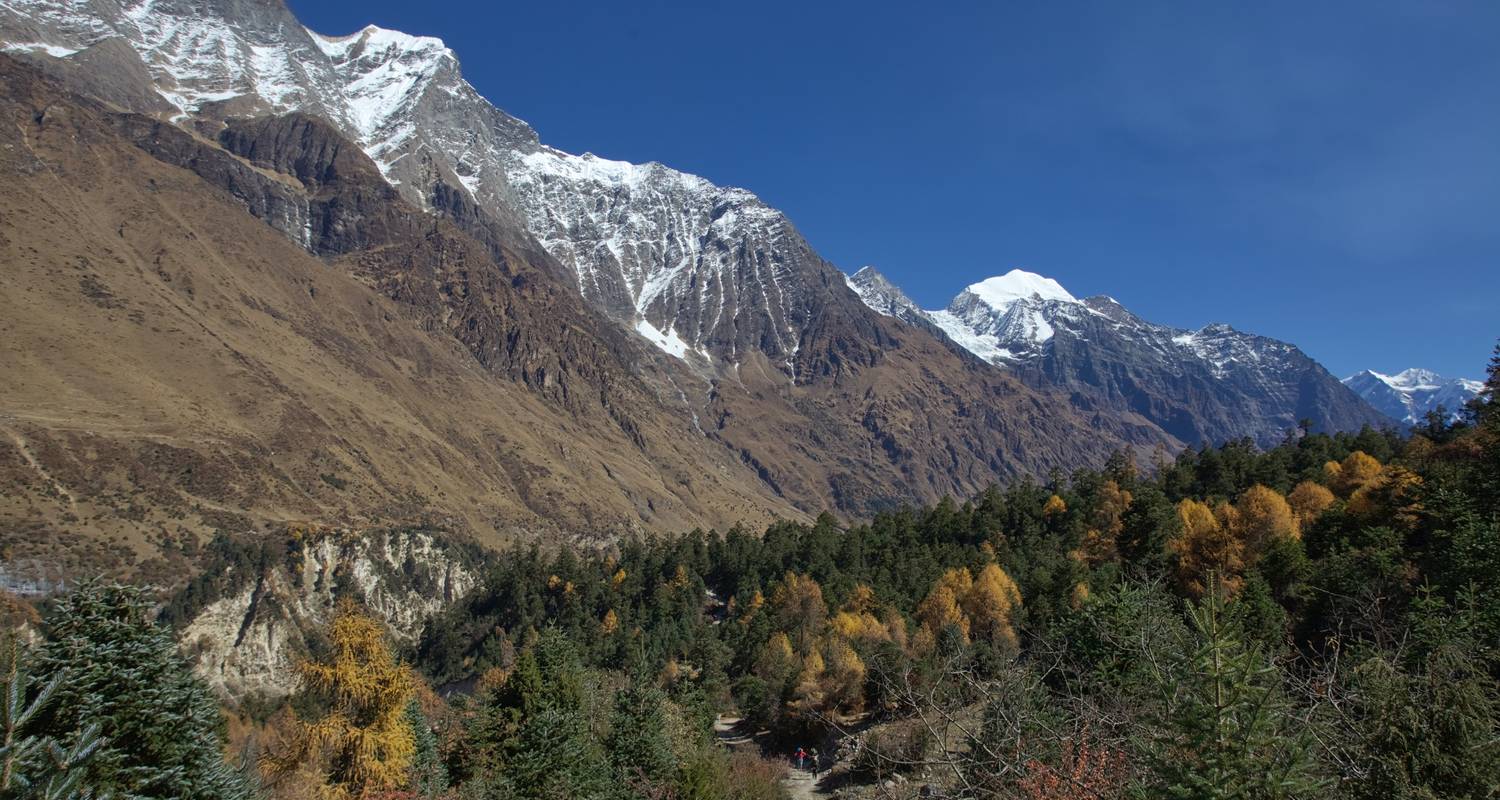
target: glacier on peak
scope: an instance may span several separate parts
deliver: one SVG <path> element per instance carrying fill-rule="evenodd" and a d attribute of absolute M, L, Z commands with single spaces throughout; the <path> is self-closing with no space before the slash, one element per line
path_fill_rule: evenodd
<path fill-rule="evenodd" d="M 1034 298 L 1074 303 L 1079 302 L 1054 279 L 1021 269 L 1013 269 L 1004 275 L 991 277 L 968 286 L 965 291 L 974 295 L 996 310 L 1004 310 L 1018 300 Z"/>

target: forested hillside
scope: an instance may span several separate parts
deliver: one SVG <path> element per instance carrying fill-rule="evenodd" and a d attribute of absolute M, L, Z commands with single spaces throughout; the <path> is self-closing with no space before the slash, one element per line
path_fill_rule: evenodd
<path fill-rule="evenodd" d="M 835 519 L 636 541 L 599 552 L 516 550 L 491 557 L 477 587 L 406 648 L 391 648 L 380 628 L 349 599 L 301 669 L 301 690 L 285 703 L 239 698 L 223 726 L 205 721 L 207 697 L 144 611 L 139 591 L 90 584 L 56 603 L 35 646 L 13 645 L 5 796 L 22 796 L 49 782 L 154 797 L 245 797 L 257 786 L 277 797 L 776 797 L 786 790 L 784 761 L 800 747 L 820 789 L 863 795 L 1021 798 L 1210 797 L 1485 798 L 1500 788 L 1500 404 L 1500 350 L 1484 392 L 1458 424 L 1436 415 L 1405 438 L 1393 433 L 1300 434 L 1265 452 L 1246 442 L 1192 450 L 1146 474 L 1122 456 L 1105 466 L 841 526 Z M 764 757 L 715 745 L 717 716 L 733 716 Z"/>

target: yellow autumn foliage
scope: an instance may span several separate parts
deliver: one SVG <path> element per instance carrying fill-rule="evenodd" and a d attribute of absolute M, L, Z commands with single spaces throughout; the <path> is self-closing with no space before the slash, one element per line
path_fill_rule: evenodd
<path fill-rule="evenodd" d="M 876 597 L 872 588 L 864 584 L 859 584 L 854 587 L 844 605 L 844 610 L 856 613 L 865 613 L 874 611 L 877 605 Z"/>
<path fill-rule="evenodd" d="M 790 639 L 785 633 L 777 632 L 762 647 L 752 668 L 754 673 L 769 684 L 778 685 L 799 669 L 799 661 L 792 647 Z"/>
<path fill-rule="evenodd" d="M 1393 466 L 1383 470 L 1379 479 L 1371 481 L 1353 492 L 1348 501 L 1347 508 L 1350 514 L 1368 519 L 1373 522 L 1380 521 L 1389 522 L 1402 529 L 1411 530 L 1417 526 L 1423 511 L 1420 495 L 1423 483 L 1419 475 L 1404 467 Z"/>
<path fill-rule="evenodd" d="M 969 619 L 962 609 L 962 601 L 973 584 L 973 577 L 966 568 L 955 568 L 947 571 L 940 577 L 927 597 L 919 604 L 916 614 L 923 626 L 935 635 L 951 625 L 958 626 L 964 640 L 969 641 Z"/>
<path fill-rule="evenodd" d="M 821 631 L 827 620 L 827 610 L 819 584 L 810 576 L 788 572 L 772 593 L 770 604 L 778 629 L 791 635 L 798 652 L 806 652 Z"/>
<path fill-rule="evenodd" d="M 1177 507 L 1182 532 L 1170 542 L 1170 547 L 1177 558 L 1176 573 L 1179 584 L 1192 597 L 1202 597 L 1211 576 L 1216 576 L 1221 588 L 1230 595 L 1236 594 L 1242 583 L 1241 575 L 1244 568 L 1244 544 L 1221 523 L 1221 518 L 1234 521 L 1238 514 L 1231 507 L 1223 506 L 1217 515 L 1206 504 L 1186 498 Z"/>
<path fill-rule="evenodd" d="M 325 777 L 325 795 L 332 799 L 359 798 L 400 787 L 406 779 L 415 751 L 415 738 L 406 718 L 406 708 L 414 694 L 415 682 L 410 670 L 398 663 L 388 647 L 381 625 L 348 601 L 342 602 L 330 627 L 331 653 L 326 661 L 304 661 L 297 668 L 304 687 L 325 700 L 327 710 L 321 718 L 311 721 L 296 720 L 295 729 L 285 750 L 265 758 L 273 771 L 286 775 L 304 765 L 317 765 Z"/>
<path fill-rule="evenodd" d="M 1243 543 L 1247 557 L 1254 561 L 1272 542 L 1284 539 L 1299 539 L 1301 535 L 1300 527 L 1289 503 L 1281 494 L 1266 486 L 1257 484 L 1244 492 L 1236 504 L 1231 533 Z"/>
<path fill-rule="evenodd" d="M 1023 603 L 1018 587 L 997 563 L 989 563 L 982 569 L 977 579 L 965 568 L 950 569 L 940 577 L 927 597 L 919 604 L 916 615 L 926 634 L 921 641 L 935 641 L 938 634 L 951 625 L 957 627 L 966 643 L 973 637 L 1008 646 L 1015 646 L 1016 640 L 1012 619 Z"/>
<path fill-rule="evenodd" d="M 1312 481 L 1304 481 L 1297 485 L 1287 497 L 1287 501 L 1301 524 L 1305 526 L 1319 518 L 1335 501 L 1335 496 L 1327 487 Z"/>
<path fill-rule="evenodd" d="M 890 640 L 890 633 L 884 624 L 871 613 L 861 612 L 839 611 L 830 621 L 830 627 L 837 636 L 845 640 L 857 642 L 877 642 Z"/>
<path fill-rule="evenodd" d="M 832 707 L 845 712 L 857 712 L 863 709 L 866 666 L 852 646 L 846 641 L 836 638 L 829 641 L 825 648 L 824 668 L 821 677 L 823 700 Z"/>
<path fill-rule="evenodd" d="M 1018 644 L 1012 621 L 1014 615 L 1023 604 L 1020 591 L 1013 579 L 996 564 L 992 563 L 984 567 L 963 599 L 963 609 L 969 620 L 968 631 L 972 636 L 1014 649 Z"/>
<path fill-rule="evenodd" d="M 1361 488 L 1377 480 L 1381 475 L 1383 468 L 1379 461 L 1362 451 L 1354 451 L 1341 462 L 1335 472 L 1335 478 L 1329 485 L 1340 495 L 1348 497 Z"/>
<path fill-rule="evenodd" d="M 1091 596 L 1091 594 L 1088 584 L 1084 582 L 1078 582 L 1070 594 L 1069 603 L 1070 607 L 1075 610 L 1082 608 Z"/>
<path fill-rule="evenodd" d="M 1079 548 L 1074 557 L 1082 562 L 1092 565 L 1114 560 L 1117 554 L 1117 540 L 1124 527 L 1123 518 L 1133 501 L 1133 496 L 1129 491 L 1121 488 L 1115 480 L 1107 480 L 1100 489 L 1096 507 Z"/>

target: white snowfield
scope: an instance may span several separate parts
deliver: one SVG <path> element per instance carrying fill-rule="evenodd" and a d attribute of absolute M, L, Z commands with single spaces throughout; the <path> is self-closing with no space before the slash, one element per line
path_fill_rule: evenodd
<path fill-rule="evenodd" d="M 1006 309 L 1016 301 L 1033 298 L 1074 303 L 1079 301 L 1053 279 L 1020 269 L 1013 269 L 1004 275 L 989 278 L 969 286 L 964 290 L 974 295 L 996 310 Z"/>

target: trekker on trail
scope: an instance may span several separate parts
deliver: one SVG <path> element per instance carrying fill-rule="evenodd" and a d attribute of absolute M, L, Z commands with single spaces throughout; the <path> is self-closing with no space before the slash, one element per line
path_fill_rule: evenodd
<path fill-rule="evenodd" d="M 795 752 L 795 756 L 798 769 L 803 769 L 807 753 L 800 745 Z"/>

